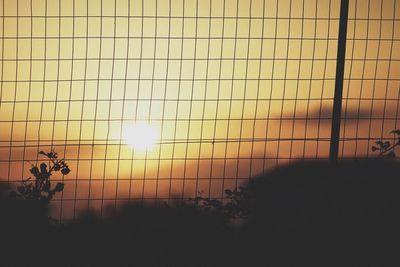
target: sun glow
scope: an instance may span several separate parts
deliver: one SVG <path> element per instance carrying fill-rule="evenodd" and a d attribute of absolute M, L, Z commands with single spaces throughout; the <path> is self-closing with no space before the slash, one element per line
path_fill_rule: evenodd
<path fill-rule="evenodd" d="M 155 126 L 149 123 L 143 122 L 137 122 L 139 123 L 128 124 L 124 126 L 123 133 L 123 137 L 127 145 L 133 149 L 139 151 L 143 152 L 151 150 L 154 148 L 159 138 L 158 132 Z"/>

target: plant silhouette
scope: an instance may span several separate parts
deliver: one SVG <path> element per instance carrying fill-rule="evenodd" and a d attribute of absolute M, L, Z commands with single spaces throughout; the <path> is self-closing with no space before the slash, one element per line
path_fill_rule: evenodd
<path fill-rule="evenodd" d="M 57 153 L 53 151 L 46 153 L 44 151 L 40 151 L 39 154 L 44 155 L 49 161 L 49 165 L 43 162 L 41 163 L 39 167 L 32 164 L 30 172 L 34 177 L 33 182 L 31 177 L 25 180 L 23 180 L 20 186 L 17 186 L 17 192 L 14 191 L 10 193 L 13 197 L 27 200 L 31 200 L 40 201 L 48 204 L 52 199 L 56 192 L 62 192 L 64 188 L 64 183 L 58 182 L 53 188 L 51 182 L 51 177 L 54 172 L 60 172 L 64 175 L 70 174 L 70 170 L 64 159 L 59 159 Z"/>
<path fill-rule="evenodd" d="M 252 199 L 252 195 L 248 188 L 248 187 L 239 186 L 239 187 L 232 189 L 224 189 L 225 199 L 220 199 L 207 197 L 203 197 L 199 191 L 199 196 L 193 198 L 189 198 L 187 203 L 192 203 L 193 206 L 198 209 L 202 212 L 208 214 L 213 214 L 219 217 L 226 223 L 232 222 L 237 219 L 244 219 L 248 217 L 250 212 L 250 207 Z"/>
<path fill-rule="evenodd" d="M 237 219 L 244 219 L 249 217 L 252 213 L 252 207 L 254 207 L 254 187 L 251 179 L 247 186 L 240 186 L 233 189 L 225 189 L 224 192 L 225 196 L 223 200 L 215 198 L 201 196 L 201 191 L 198 197 L 188 199 L 189 203 L 193 203 L 193 205 L 204 212 L 217 214 L 227 222 L 233 221 Z M 380 151 L 376 159 L 392 159 L 396 158 L 395 150 L 400 144 L 400 129 L 397 129 L 390 132 L 396 136 L 396 142 L 392 144 L 390 141 L 377 140 L 371 148 L 372 152 Z"/>
<path fill-rule="evenodd" d="M 394 134 L 396 137 L 396 141 L 393 145 L 390 141 L 384 141 L 380 140 L 376 141 L 374 146 L 371 148 L 373 152 L 378 151 L 379 151 L 378 158 L 383 158 L 392 159 L 396 157 L 395 149 L 400 145 L 400 129 L 397 129 L 392 131 L 391 130 L 390 134 Z"/>

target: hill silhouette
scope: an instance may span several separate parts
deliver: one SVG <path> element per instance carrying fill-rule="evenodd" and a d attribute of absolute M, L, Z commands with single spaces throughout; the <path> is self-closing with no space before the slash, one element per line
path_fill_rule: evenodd
<path fill-rule="evenodd" d="M 283 263 L 287 258 L 287 266 L 297 265 L 296 261 L 323 266 L 385 266 L 384 261 L 393 262 L 393 252 L 399 232 L 400 218 L 399 210 L 400 204 L 400 166 L 398 162 L 391 160 L 354 160 L 341 162 L 337 165 L 322 161 L 314 161 L 299 163 L 277 169 L 263 177 L 255 177 L 247 188 L 254 198 L 251 203 L 251 217 L 247 223 L 247 237 L 254 242 L 261 242 L 268 240 L 265 247 L 259 249 L 258 255 L 262 255 L 262 251 L 269 251 L 273 256 L 281 255 Z M 289 260 L 287 254 L 291 255 Z"/>
<path fill-rule="evenodd" d="M 245 199 L 249 216 L 241 226 L 228 224 L 225 218 L 217 212 L 206 212 L 191 202 L 184 202 L 167 205 L 127 204 L 103 218 L 89 211 L 82 215 L 79 221 L 73 223 L 57 224 L 45 221 L 40 207 L 4 197 L 6 187 L 0 190 L 3 194 L 0 206 L 2 220 L 0 230 L 3 246 L 0 262 L 2 266 L 339 266 L 390 266 L 395 263 L 398 248 L 400 193 L 400 164 L 395 160 L 360 160 L 356 161 L 344 161 L 336 165 L 321 161 L 300 162 L 271 171 L 265 175 L 252 178 L 250 183 L 244 187 L 249 194 Z"/>

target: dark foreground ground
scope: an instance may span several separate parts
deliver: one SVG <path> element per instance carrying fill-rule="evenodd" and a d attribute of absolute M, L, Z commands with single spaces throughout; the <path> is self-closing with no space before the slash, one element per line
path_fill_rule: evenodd
<path fill-rule="evenodd" d="M 203 266 L 400 266 L 400 165 L 395 161 L 379 161 L 375 160 L 342 163 L 335 167 L 326 162 L 316 162 L 300 163 L 278 169 L 262 177 L 256 177 L 246 188 L 246 208 L 250 215 L 243 225 L 239 227 L 226 223 L 225 217 L 216 212 L 208 212 L 193 205 L 178 205 L 174 207 L 146 207 L 128 204 L 108 219 L 100 219 L 88 212 L 78 223 L 62 225 L 49 224 L 41 215 L 40 208 L 34 204 L 8 200 L 4 191 L 0 206 L 0 266 Z"/>

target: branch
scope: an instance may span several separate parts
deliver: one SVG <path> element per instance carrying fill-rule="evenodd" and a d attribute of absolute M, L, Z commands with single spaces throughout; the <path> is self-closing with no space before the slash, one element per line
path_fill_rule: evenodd
<path fill-rule="evenodd" d="M 383 150 L 379 153 L 377 157 L 378 157 L 378 158 L 383 156 L 383 155 L 391 150 L 392 150 L 396 147 L 400 145 L 400 141 L 398 141 L 398 142 L 391 146 Z"/>

